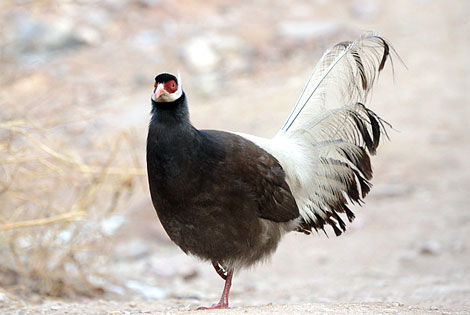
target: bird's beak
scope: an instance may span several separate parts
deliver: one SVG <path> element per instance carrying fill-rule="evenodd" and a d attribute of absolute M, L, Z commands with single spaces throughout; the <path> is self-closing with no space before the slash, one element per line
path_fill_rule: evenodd
<path fill-rule="evenodd" d="M 166 93 L 166 92 L 162 83 L 159 83 L 155 89 L 154 90 L 152 99 L 156 101 L 162 94 Z"/>

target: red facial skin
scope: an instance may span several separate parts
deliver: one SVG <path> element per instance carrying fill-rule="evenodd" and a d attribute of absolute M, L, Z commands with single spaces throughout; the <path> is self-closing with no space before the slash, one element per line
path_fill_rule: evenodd
<path fill-rule="evenodd" d="M 159 83 L 155 82 L 154 87 L 154 96 L 156 99 L 165 92 L 171 94 L 177 91 L 178 89 L 178 87 L 175 81 L 174 80 L 170 80 L 170 81 L 164 83 L 163 85 Z"/>
<path fill-rule="evenodd" d="M 177 91 L 178 87 L 175 81 L 174 80 L 170 80 L 164 84 L 164 88 L 169 94 L 173 93 Z"/>

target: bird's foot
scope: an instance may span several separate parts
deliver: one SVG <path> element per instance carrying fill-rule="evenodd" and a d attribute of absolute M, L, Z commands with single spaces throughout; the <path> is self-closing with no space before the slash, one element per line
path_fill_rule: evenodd
<path fill-rule="evenodd" d="M 197 310 L 203 310 L 220 309 L 227 309 L 228 307 L 228 303 L 224 303 L 220 302 L 218 303 L 213 305 L 209 307 L 206 307 L 202 306 L 197 308 Z"/>
<path fill-rule="evenodd" d="M 223 292 L 221 297 L 218 303 L 213 305 L 209 307 L 199 307 L 198 310 L 224 309 L 226 309 L 229 307 L 229 303 L 228 298 L 230 289 L 232 282 L 233 271 L 226 271 L 218 264 L 214 262 L 213 261 L 213 265 L 217 272 L 221 277 L 225 279 L 225 283 Z"/>

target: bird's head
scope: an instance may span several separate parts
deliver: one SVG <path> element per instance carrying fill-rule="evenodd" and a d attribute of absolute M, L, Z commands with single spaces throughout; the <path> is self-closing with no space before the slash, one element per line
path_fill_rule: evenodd
<path fill-rule="evenodd" d="M 181 83 L 180 75 L 178 73 L 178 78 L 171 74 L 167 73 L 162 73 L 157 75 L 155 79 L 154 89 L 152 95 L 152 100 L 159 103 L 167 102 L 171 102 L 175 101 L 181 97 L 183 92 L 182 90 Z"/>

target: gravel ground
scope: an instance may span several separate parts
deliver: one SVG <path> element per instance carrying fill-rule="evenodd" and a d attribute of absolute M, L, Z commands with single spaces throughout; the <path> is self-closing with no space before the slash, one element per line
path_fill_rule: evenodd
<path fill-rule="evenodd" d="M 390 314 L 468 314 L 468 312 L 451 311 L 439 309 L 437 307 L 425 308 L 414 307 L 398 303 L 371 302 L 369 303 L 339 303 L 335 304 L 317 303 L 280 305 L 272 304 L 247 307 L 236 307 L 224 310 L 211 310 L 210 314 L 320 314 Z M 5 314 L 15 314 L 19 313 L 32 314 L 105 314 L 113 315 L 128 314 L 202 314 L 205 312 L 196 310 L 197 307 L 189 301 L 175 300 L 170 300 L 158 303 L 145 301 L 127 302 L 93 301 L 85 303 L 70 303 L 52 302 L 45 304 L 40 307 L 25 307 L 21 310 L 17 310 L 10 312 L 6 311 Z"/>
<path fill-rule="evenodd" d="M 470 77 L 468 52 L 470 2 L 466 1 L 339 1 L 306 3 L 300 0 L 292 2 L 290 16 L 296 19 L 330 22 L 322 26 L 322 43 L 330 45 L 343 35 L 373 29 L 391 41 L 408 67 L 407 71 L 395 58 L 395 76 L 384 72 L 374 93 L 372 109 L 392 124 L 391 141 L 383 143 L 374 159 L 374 186 L 363 207 L 355 211 L 357 219 L 341 238 L 295 234 L 287 235 L 271 261 L 235 275 L 231 295 L 231 309 L 210 313 L 251 314 L 280 313 L 289 314 L 470 314 L 470 214 L 468 210 L 470 185 L 470 133 L 468 125 L 470 97 L 466 90 Z M 111 281 L 102 285 L 110 294 L 105 294 L 102 300 L 53 300 L 42 297 L 32 301 L 0 293 L 0 312 L 15 314 L 80 314 L 203 313 L 195 310 L 199 305 L 209 305 L 218 299 L 223 284 L 208 264 L 186 256 L 168 241 L 157 220 L 147 195 L 143 194 L 140 202 L 127 212 L 125 223 L 118 232 L 112 255 L 115 263 L 101 267 L 123 281 Z M 210 75 L 193 70 L 183 74 L 194 124 L 199 127 L 240 131 L 265 136 L 273 135 L 286 116 L 313 64 L 307 64 L 304 58 L 291 54 L 285 63 L 263 63 L 262 70 L 223 86 L 223 91 L 211 98 L 210 91 L 197 90 L 197 82 L 211 82 Z M 127 90 L 114 99 L 104 101 L 105 107 L 116 106 L 115 116 L 128 119 L 117 121 L 108 117 L 109 124 L 124 125 L 135 129 L 143 146 L 147 121 L 149 89 L 145 86 Z M 69 67 L 83 67 L 84 61 L 99 62 L 92 53 L 85 52 L 64 58 Z M 259 27 L 267 27 L 269 20 L 282 16 L 283 8 L 276 2 L 267 12 L 259 15 Z M 288 50 L 294 49 L 307 31 L 291 35 L 291 41 L 280 43 Z M 249 12 L 250 4 L 243 2 L 237 11 L 227 3 L 228 16 Z M 125 67 L 139 62 L 121 52 L 115 52 L 110 59 L 115 62 L 127 57 Z M 189 1 L 184 13 L 196 12 L 194 3 Z M 171 69 L 179 62 L 176 58 L 169 63 Z M 149 19 L 142 9 L 142 21 Z M 113 65 L 99 64 L 106 70 Z M 151 87 L 151 75 L 146 84 Z M 311 4 L 316 10 L 307 10 Z M 256 2 L 253 6 L 267 5 Z"/>

